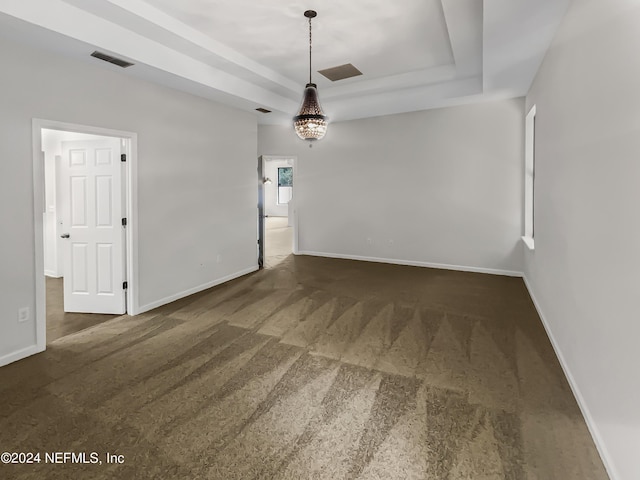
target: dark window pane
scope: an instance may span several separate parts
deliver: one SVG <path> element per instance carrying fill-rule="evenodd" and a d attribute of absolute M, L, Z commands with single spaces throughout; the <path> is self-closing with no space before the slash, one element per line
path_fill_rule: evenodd
<path fill-rule="evenodd" d="M 292 186 L 293 182 L 293 171 L 292 167 L 282 167 L 278 169 L 278 187 L 287 186 Z"/>

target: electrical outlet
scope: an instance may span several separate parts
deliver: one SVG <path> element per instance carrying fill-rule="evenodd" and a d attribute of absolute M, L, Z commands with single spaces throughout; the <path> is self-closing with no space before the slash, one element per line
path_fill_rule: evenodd
<path fill-rule="evenodd" d="M 369 236 L 366 240 L 368 245 L 373 245 L 373 239 L 370 237 Z"/>
<path fill-rule="evenodd" d="M 23 307 L 19 309 L 18 310 L 18 322 L 25 322 L 29 320 L 30 318 L 30 308 L 28 307 Z"/>
<path fill-rule="evenodd" d="M 217 255 L 216 259 L 217 263 L 221 263 L 222 261 L 222 256 L 221 254 L 217 254 Z"/>

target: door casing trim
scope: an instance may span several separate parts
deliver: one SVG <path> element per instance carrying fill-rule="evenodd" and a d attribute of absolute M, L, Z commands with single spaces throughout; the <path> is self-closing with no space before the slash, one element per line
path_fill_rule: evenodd
<path fill-rule="evenodd" d="M 126 140 L 125 178 L 122 184 L 125 191 L 125 209 L 127 220 L 125 231 L 125 274 L 127 283 L 126 298 L 127 315 L 136 315 L 139 309 L 138 294 L 138 247 L 137 198 L 137 134 L 133 132 L 34 118 L 32 124 L 33 193 L 33 199 L 35 255 L 35 307 L 36 343 L 38 351 L 44 351 L 46 347 L 46 294 L 44 268 L 43 211 L 45 206 L 44 179 L 44 165 L 42 161 L 42 146 L 41 129 L 48 129 L 121 138 Z"/>
<path fill-rule="evenodd" d="M 293 196 L 290 201 L 292 204 L 291 212 L 293 213 L 292 224 L 293 235 L 292 244 L 292 252 L 295 256 L 299 254 L 298 227 L 298 212 L 296 200 L 297 171 L 298 161 L 297 155 L 261 155 L 259 158 L 262 163 L 263 171 L 265 166 L 265 161 L 278 160 L 291 160 L 291 165 L 293 168 Z"/>

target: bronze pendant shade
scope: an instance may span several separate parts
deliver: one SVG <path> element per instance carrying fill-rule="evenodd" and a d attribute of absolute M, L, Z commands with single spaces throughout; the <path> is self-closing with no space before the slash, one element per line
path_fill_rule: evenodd
<path fill-rule="evenodd" d="M 326 134 L 328 118 L 324 114 L 319 102 L 318 93 L 316 84 L 312 83 L 311 76 L 311 20 L 318 14 L 312 10 L 307 10 L 304 14 L 309 20 L 309 83 L 307 83 L 305 88 L 301 107 L 298 113 L 293 119 L 295 131 L 299 138 L 310 141 L 322 139 Z"/>

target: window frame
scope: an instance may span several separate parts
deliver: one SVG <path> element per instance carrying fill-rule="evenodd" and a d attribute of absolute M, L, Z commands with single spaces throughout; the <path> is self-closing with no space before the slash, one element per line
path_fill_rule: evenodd
<path fill-rule="evenodd" d="M 291 166 L 286 166 L 284 167 L 277 167 L 277 196 L 276 201 L 277 205 L 288 205 L 289 202 L 281 202 L 280 195 L 280 188 L 283 187 L 289 187 L 293 188 L 293 167 Z M 281 185 L 280 180 L 280 170 L 284 170 L 286 169 L 291 170 L 291 185 Z"/>
<path fill-rule="evenodd" d="M 524 180 L 524 234 L 522 238 L 524 242 L 530 250 L 534 250 L 535 244 L 534 240 L 535 232 L 535 148 L 535 138 L 536 116 L 537 110 L 534 104 L 527 114 L 525 120 L 525 157 Z"/>

